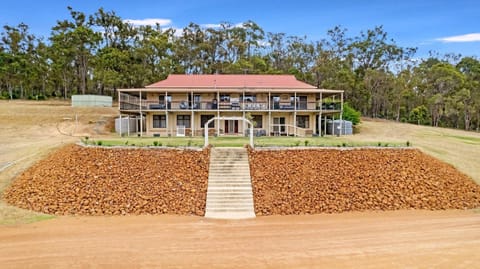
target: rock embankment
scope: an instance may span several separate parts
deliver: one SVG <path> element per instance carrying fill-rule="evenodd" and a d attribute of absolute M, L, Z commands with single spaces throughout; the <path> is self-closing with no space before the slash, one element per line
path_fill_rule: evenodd
<path fill-rule="evenodd" d="M 209 150 L 197 151 L 190 150 L 144 149 L 124 149 L 91 147 L 83 147 L 76 145 L 70 145 L 61 149 L 39 162 L 19 176 L 4 193 L 4 199 L 8 202 L 19 207 L 56 215 L 74 214 L 85 215 L 157 214 L 204 215 L 208 175 Z"/>
<path fill-rule="evenodd" d="M 304 150 L 250 150 L 249 154 L 254 196 L 255 211 L 257 215 L 334 213 L 349 211 L 379 210 L 420 209 L 436 210 L 447 209 L 463 209 L 480 207 L 480 186 L 450 165 L 444 163 L 417 150 L 409 149 L 357 149 L 347 150 L 325 149 L 308 149 Z"/>

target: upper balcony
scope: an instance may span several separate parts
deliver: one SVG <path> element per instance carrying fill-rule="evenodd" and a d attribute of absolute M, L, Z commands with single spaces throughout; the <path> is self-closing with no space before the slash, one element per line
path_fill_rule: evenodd
<path fill-rule="evenodd" d="M 330 101 L 325 102 L 315 101 L 279 101 L 273 99 L 269 101 L 249 101 L 251 100 L 240 101 L 232 100 L 219 102 L 215 99 L 207 101 L 190 101 L 186 100 L 180 101 L 169 101 L 165 102 L 161 101 L 145 100 L 141 100 L 138 97 L 122 93 L 120 96 L 120 110 L 135 112 L 142 110 L 143 111 L 189 111 L 187 110 L 201 111 L 262 111 L 266 112 L 271 111 L 283 111 L 288 112 L 292 111 L 309 112 L 336 112 L 341 110 L 341 103 L 338 101 L 334 102 Z"/>

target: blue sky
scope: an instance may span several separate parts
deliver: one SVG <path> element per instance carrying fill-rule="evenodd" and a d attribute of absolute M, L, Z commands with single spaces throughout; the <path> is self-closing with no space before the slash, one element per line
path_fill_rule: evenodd
<path fill-rule="evenodd" d="M 134 20 L 157 19 L 164 23 L 164 27 L 182 28 L 192 22 L 199 24 L 217 24 L 221 22 L 237 23 L 252 20 L 267 32 L 284 33 L 288 35 L 306 36 L 311 40 L 319 40 L 325 37 L 327 30 L 339 25 L 348 29 L 349 36 L 353 36 L 381 24 L 388 33 L 401 47 L 418 47 L 417 57 L 424 57 L 428 55 L 428 51 L 433 50 L 442 53 L 459 53 L 463 55 L 480 57 L 480 0 L 458 0 L 454 1 L 438 0 L 405 0 L 389 1 L 385 0 L 349 1 L 344 0 L 328 1 L 291 1 L 279 0 L 275 1 L 247 0 L 238 1 L 186 0 L 182 1 L 142 0 L 75 1 L 39 0 L 15 0 L 2 2 L 0 13 L 0 24 L 16 25 L 21 22 L 28 24 L 33 34 L 44 36 L 48 36 L 56 21 L 70 18 L 66 6 L 71 6 L 76 10 L 92 15 L 100 6 L 107 10 L 114 10 L 121 18 Z"/>

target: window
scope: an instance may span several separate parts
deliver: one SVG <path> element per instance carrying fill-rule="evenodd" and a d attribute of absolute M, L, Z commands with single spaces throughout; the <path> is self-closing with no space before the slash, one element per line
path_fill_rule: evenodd
<path fill-rule="evenodd" d="M 164 106 L 166 105 L 168 109 L 171 109 L 171 105 L 172 97 L 171 95 L 164 96 L 166 95 L 159 95 L 159 104 L 163 104 Z"/>
<path fill-rule="evenodd" d="M 255 128 L 263 128 L 263 119 L 262 115 L 252 115 L 252 120 L 251 120 L 254 125 Z"/>
<path fill-rule="evenodd" d="M 307 96 L 297 96 L 297 109 L 302 109 L 306 110 L 307 108 Z"/>
<path fill-rule="evenodd" d="M 272 96 L 272 109 L 279 109 L 280 107 L 280 96 Z"/>
<path fill-rule="evenodd" d="M 230 102 L 230 95 L 228 94 L 221 94 L 220 97 L 220 102 Z"/>
<path fill-rule="evenodd" d="M 153 128 L 166 128 L 166 115 L 153 115 Z"/>
<path fill-rule="evenodd" d="M 188 100 L 189 108 L 198 109 L 200 109 L 201 103 L 201 95 L 194 95 L 193 98 L 193 103 L 192 100 L 192 95 L 190 94 L 188 94 Z"/>
<path fill-rule="evenodd" d="M 290 101 L 292 107 L 294 107 L 296 103 L 296 106 L 297 110 L 298 109 L 306 110 L 307 108 L 307 96 L 297 96 L 296 98 L 296 102 L 295 101 L 295 96 L 291 96 Z"/>
<path fill-rule="evenodd" d="M 297 127 L 304 128 L 309 128 L 309 116 L 297 116 L 296 119 L 296 123 Z"/>
<path fill-rule="evenodd" d="M 205 125 L 208 121 L 209 120 L 213 118 L 215 116 L 213 115 L 201 115 L 201 128 L 204 128 Z M 209 125 L 208 127 L 210 128 L 214 128 L 215 126 L 215 121 L 212 121 Z"/>
<path fill-rule="evenodd" d="M 190 128 L 190 115 L 177 115 L 177 126 L 184 126 L 186 128 Z"/>

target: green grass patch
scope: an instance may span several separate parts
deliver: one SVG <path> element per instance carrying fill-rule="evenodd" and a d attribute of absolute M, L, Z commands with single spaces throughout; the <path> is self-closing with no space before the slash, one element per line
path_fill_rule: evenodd
<path fill-rule="evenodd" d="M 254 137 L 254 145 L 257 147 L 331 147 L 352 147 L 379 146 L 377 142 L 352 142 L 350 139 L 341 137 Z M 103 146 L 131 146 L 152 147 L 156 146 L 171 147 L 204 147 L 204 137 L 124 137 L 122 138 L 114 138 L 102 139 L 100 144 Z M 216 147 L 242 147 L 249 144 L 249 137 L 237 136 L 223 136 L 219 137 L 209 137 L 209 143 Z M 405 143 L 382 141 L 379 147 L 404 147 Z M 91 139 L 86 144 L 95 145 L 99 145 L 98 141 Z M 83 140 L 84 144 L 87 141 Z"/>
<path fill-rule="evenodd" d="M 27 210 L 22 209 L 12 206 L 8 205 L 3 202 L 0 202 L 0 225 L 9 225 L 26 224 L 55 218 L 55 216 L 53 215 L 44 214 Z"/>
<path fill-rule="evenodd" d="M 472 143 L 467 143 L 470 144 L 480 145 L 480 138 L 475 137 L 461 136 L 455 136 L 451 135 L 447 137 L 451 137 L 465 142 L 474 142 Z"/>

